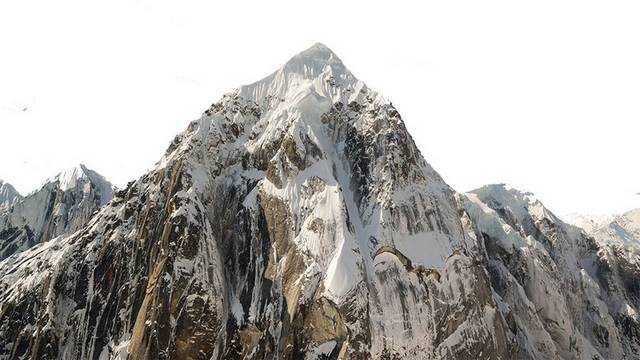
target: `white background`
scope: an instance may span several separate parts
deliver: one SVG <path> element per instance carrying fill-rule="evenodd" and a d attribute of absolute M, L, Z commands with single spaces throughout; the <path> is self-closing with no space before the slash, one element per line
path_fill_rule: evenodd
<path fill-rule="evenodd" d="M 0 177 L 15 185 L 24 194 L 34 189 L 48 177 L 81 161 L 120 186 L 140 176 L 158 160 L 173 137 L 223 94 L 267 75 L 298 52 L 320 41 L 332 48 L 355 75 L 386 96 L 398 108 L 424 156 L 456 190 L 466 191 L 487 183 L 504 182 L 533 191 L 555 212 L 608 213 L 640 206 L 640 141 L 640 1 L 488 1 L 388 2 L 318 1 L 314 2 L 228 1 L 3 1 L 0 5 Z"/>

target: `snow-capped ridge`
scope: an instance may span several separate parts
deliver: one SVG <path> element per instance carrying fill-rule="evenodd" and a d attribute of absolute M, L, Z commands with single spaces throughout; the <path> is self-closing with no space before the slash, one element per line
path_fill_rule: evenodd
<path fill-rule="evenodd" d="M 621 214 L 611 215 L 600 219 L 596 218 L 594 219 L 587 216 L 577 217 L 578 221 L 583 218 L 585 219 L 581 225 L 584 230 L 595 238 L 600 242 L 604 244 L 619 245 L 623 244 L 632 247 L 636 249 L 640 249 L 640 209 L 634 209 Z"/>
<path fill-rule="evenodd" d="M 560 221 L 552 212 L 548 210 L 540 200 L 531 192 L 517 187 L 502 183 L 497 184 L 489 184 L 469 192 L 477 195 L 483 202 L 489 202 L 493 199 L 499 203 L 508 206 L 520 220 L 529 215 L 535 215 L 538 219 L 546 218 L 554 222 Z"/>
<path fill-rule="evenodd" d="M 607 223 L 611 222 L 615 217 L 615 215 L 609 214 L 592 214 L 572 213 L 560 215 L 560 218 L 567 223 L 578 227 L 584 230 L 588 233 L 590 233 L 600 227 Z"/>

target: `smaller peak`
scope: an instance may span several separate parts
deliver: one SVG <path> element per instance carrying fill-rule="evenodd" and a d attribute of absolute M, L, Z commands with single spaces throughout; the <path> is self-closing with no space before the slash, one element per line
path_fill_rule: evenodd
<path fill-rule="evenodd" d="M 61 190 L 65 191 L 72 188 L 76 186 L 77 180 L 86 176 L 87 174 L 87 168 L 82 164 L 77 164 L 72 167 L 65 170 L 59 173 L 53 177 L 47 180 L 46 183 L 57 183 Z"/>
<path fill-rule="evenodd" d="M 5 181 L 2 179 L 0 179 L 0 188 L 3 188 L 14 189 L 14 188 L 10 183 Z"/>
<path fill-rule="evenodd" d="M 636 208 L 625 212 L 622 215 L 621 213 L 621 217 L 632 219 L 637 222 L 640 227 L 640 208 Z"/>
<path fill-rule="evenodd" d="M 66 191 L 75 188 L 79 183 L 90 183 L 97 188 L 101 196 L 101 205 L 103 205 L 111 199 L 116 188 L 102 175 L 95 171 L 90 169 L 83 164 L 80 163 L 68 169 L 45 181 L 44 186 L 53 185 L 58 187 L 62 191 Z"/>
<path fill-rule="evenodd" d="M 80 177 L 88 172 L 89 170 L 86 166 L 80 163 L 79 163 L 58 174 L 59 175 L 71 175 Z"/>
<path fill-rule="evenodd" d="M 615 219 L 615 215 L 609 214 L 594 214 L 580 213 L 574 212 L 572 213 L 565 214 L 559 217 L 566 223 L 575 226 L 584 230 L 589 234 L 593 233 L 597 229 L 611 222 Z"/>
<path fill-rule="evenodd" d="M 494 184 L 488 184 L 474 190 L 470 191 L 471 193 L 482 194 L 493 194 L 497 193 L 510 194 L 513 196 L 520 196 L 535 197 L 534 193 L 524 189 L 505 183 L 496 183 Z"/>
<path fill-rule="evenodd" d="M 499 183 L 495 184 L 488 184 L 469 192 L 476 195 L 484 202 L 489 201 L 497 202 L 505 206 L 514 207 L 528 207 L 534 205 L 542 205 L 536 197 L 534 193 L 503 183 Z"/>
<path fill-rule="evenodd" d="M 553 213 L 546 208 L 542 202 L 538 199 L 534 193 L 505 183 L 493 184 L 486 185 L 469 192 L 474 194 L 482 201 L 486 203 L 493 203 L 489 207 L 497 206 L 510 208 L 516 215 L 520 221 L 528 214 L 540 218 L 547 218 L 555 222 L 557 218 Z"/>
<path fill-rule="evenodd" d="M 45 181 L 45 185 L 50 184 L 57 183 L 61 190 L 65 191 L 75 187 L 79 179 L 87 179 L 92 182 L 98 184 L 106 184 L 111 185 L 102 175 L 90 169 L 82 163 L 78 163 L 72 167 L 65 170 L 50 178 Z"/>
<path fill-rule="evenodd" d="M 493 183 L 491 184 L 487 184 L 482 186 L 475 190 L 473 191 L 476 191 L 482 189 L 501 189 L 506 190 L 506 189 L 511 187 L 511 186 L 505 183 Z"/>
<path fill-rule="evenodd" d="M 22 196 L 11 184 L 0 179 L 0 207 L 4 205 L 10 205 L 15 202 L 22 198 Z"/>

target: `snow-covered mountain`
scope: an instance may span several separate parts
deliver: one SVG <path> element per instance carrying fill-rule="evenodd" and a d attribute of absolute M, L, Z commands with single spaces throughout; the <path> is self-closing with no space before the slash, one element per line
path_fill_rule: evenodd
<path fill-rule="evenodd" d="M 598 214 L 600 215 L 577 213 L 572 213 L 561 216 L 562 219 L 569 224 L 576 226 L 584 230 L 587 234 L 591 234 L 596 229 L 610 222 L 614 219 L 615 215 L 607 214 Z"/>
<path fill-rule="evenodd" d="M 585 231 L 600 241 L 609 244 L 623 244 L 640 248 L 640 209 L 634 209 L 622 214 L 614 215 L 604 218 L 585 217 L 588 219 L 586 222 L 593 225 L 584 227 Z"/>
<path fill-rule="evenodd" d="M 19 252 L 63 234 L 72 233 L 84 226 L 95 211 L 104 205 L 112 198 L 114 188 L 104 177 L 82 165 L 78 165 L 47 180 L 39 189 L 24 197 L 15 197 L 10 205 L 0 209 L 0 260 Z"/>
<path fill-rule="evenodd" d="M 637 313 L 640 306 L 640 257 L 624 247 L 612 247 L 597 241 L 577 227 L 564 223 L 531 194 L 502 184 L 485 186 L 467 194 L 465 205 L 471 219 L 495 293 L 498 297 L 503 314 L 509 320 L 512 331 L 518 338 L 518 358 L 611 359 L 636 358 L 640 357 L 640 342 L 638 337 L 640 324 Z"/>
<path fill-rule="evenodd" d="M 115 194 L 114 199 L 76 233 L 40 244 L 0 262 L 0 345 L 0 358 L 129 359 L 392 359 L 631 358 L 638 357 L 638 288 L 632 285 L 638 274 L 636 264 L 616 253 L 611 253 L 577 228 L 562 223 L 530 194 L 492 185 L 465 195 L 455 193 L 421 156 L 394 106 L 353 76 L 336 55 L 320 43 L 297 55 L 268 77 L 227 94 L 178 134 L 154 169 Z M 615 261 L 624 267 L 605 267 Z"/>
<path fill-rule="evenodd" d="M 0 209 L 9 207 L 15 202 L 21 199 L 23 197 L 15 189 L 11 184 L 7 183 L 0 179 Z"/>

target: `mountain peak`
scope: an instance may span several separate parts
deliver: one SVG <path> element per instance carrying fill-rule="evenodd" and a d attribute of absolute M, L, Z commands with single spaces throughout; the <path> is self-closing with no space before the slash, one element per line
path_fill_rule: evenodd
<path fill-rule="evenodd" d="M 486 203 L 507 207 L 511 209 L 517 217 L 521 220 L 525 217 L 530 215 L 534 215 L 538 218 L 546 218 L 555 221 L 557 219 L 532 192 L 503 183 L 498 184 L 490 184 L 468 192 L 473 194 Z"/>
<path fill-rule="evenodd" d="M 534 205 L 540 202 L 533 192 L 505 183 L 499 183 L 495 184 L 488 184 L 469 192 L 477 194 L 480 196 L 489 196 L 503 198 L 507 198 L 518 199 L 524 205 Z"/>
<path fill-rule="evenodd" d="M 288 61 L 286 65 L 302 63 L 308 65 L 316 65 L 320 64 L 325 65 L 339 65 L 344 67 L 344 65 L 340 59 L 330 48 L 323 44 L 318 42 L 294 56 Z"/>
<path fill-rule="evenodd" d="M 314 44 L 306 50 L 302 52 L 311 51 L 319 51 L 333 54 L 333 51 L 327 46 L 323 43 L 319 42 L 317 42 Z"/>
<path fill-rule="evenodd" d="M 345 67 L 340 59 L 332 50 L 322 43 L 317 43 L 295 55 L 280 68 L 270 75 L 257 82 L 240 87 L 238 94 L 243 97 L 260 103 L 266 98 L 270 97 L 277 98 L 301 98 L 300 94 L 317 94 L 325 98 L 336 100 L 343 95 L 352 95 L 367 87 L 360 81 Z"/>
<path fill-rule="evenodd" d="M 395 108 L 353 76 L 327 47 L 318 43 L 295 56 L 269 77 L 225 96 L 175 138 L 159 163 L 98 212 L 100 190 L 89 179 L 95 174 L 81 164 L 59 175 L 56 181 L 19 204 L 0 235 L 8 234 L 11 241 L 0 240 L 0 268 L 0 344 L 0 358 L 88 357 L 148 359 L 161 357 L 208 358 L 464 358 L 473 353 L 489 354 L 491 358 L 621 358 L 637 355 L 635 329 L 639 328 L 636 279 L 640 278 L 635 257 L 602 248 L 576 229 L 556 220 L 532 194 L 503 184 L 484 186 L 465 197 L 455 193 L 423 158 Z M 76 185 L 61 194 L 59 184 Z"/>
<path fill-rule="evenodd" d="M 86 176 L 88 171 L 87 167 L 82 164 L 78 164 L 70 168 L 59 173 L 45 182 L 49 183 L 53 183 L 58 182 L 62 191 L 67 190 L 76 186 L 77 180 Z"/>
<path fill-rule="evenodd" d="M 4 205 L 10 205 L 22 197 L 16 189 L 10 184 L 0 179 L 0 207 Z"/>
<path fill-rule="evenodd" d="M 45 184 L 52 184 L 56 183 L 60 190 L 65 191 L 69 190 L 77 186 L 79 180 L 84 179 L 83 182 L 89 181 L 90 182 L 99 189 L 106 203 L 111 198 L 114 188 L 112 184 L 103 176 L 95 171 L 88 168 L 83 164 L 80 163 L 64 171 L 45 181 Z"/>
<path fill-rule="evenodd" d="M 608 214 L 592 214 L 572 213 L 561 215 L 562 220 L 569 224 L 576 226 L 584 230 L 589 234 L 606 224 L 607 224 L 613 221 L 616 215 Z"/>

